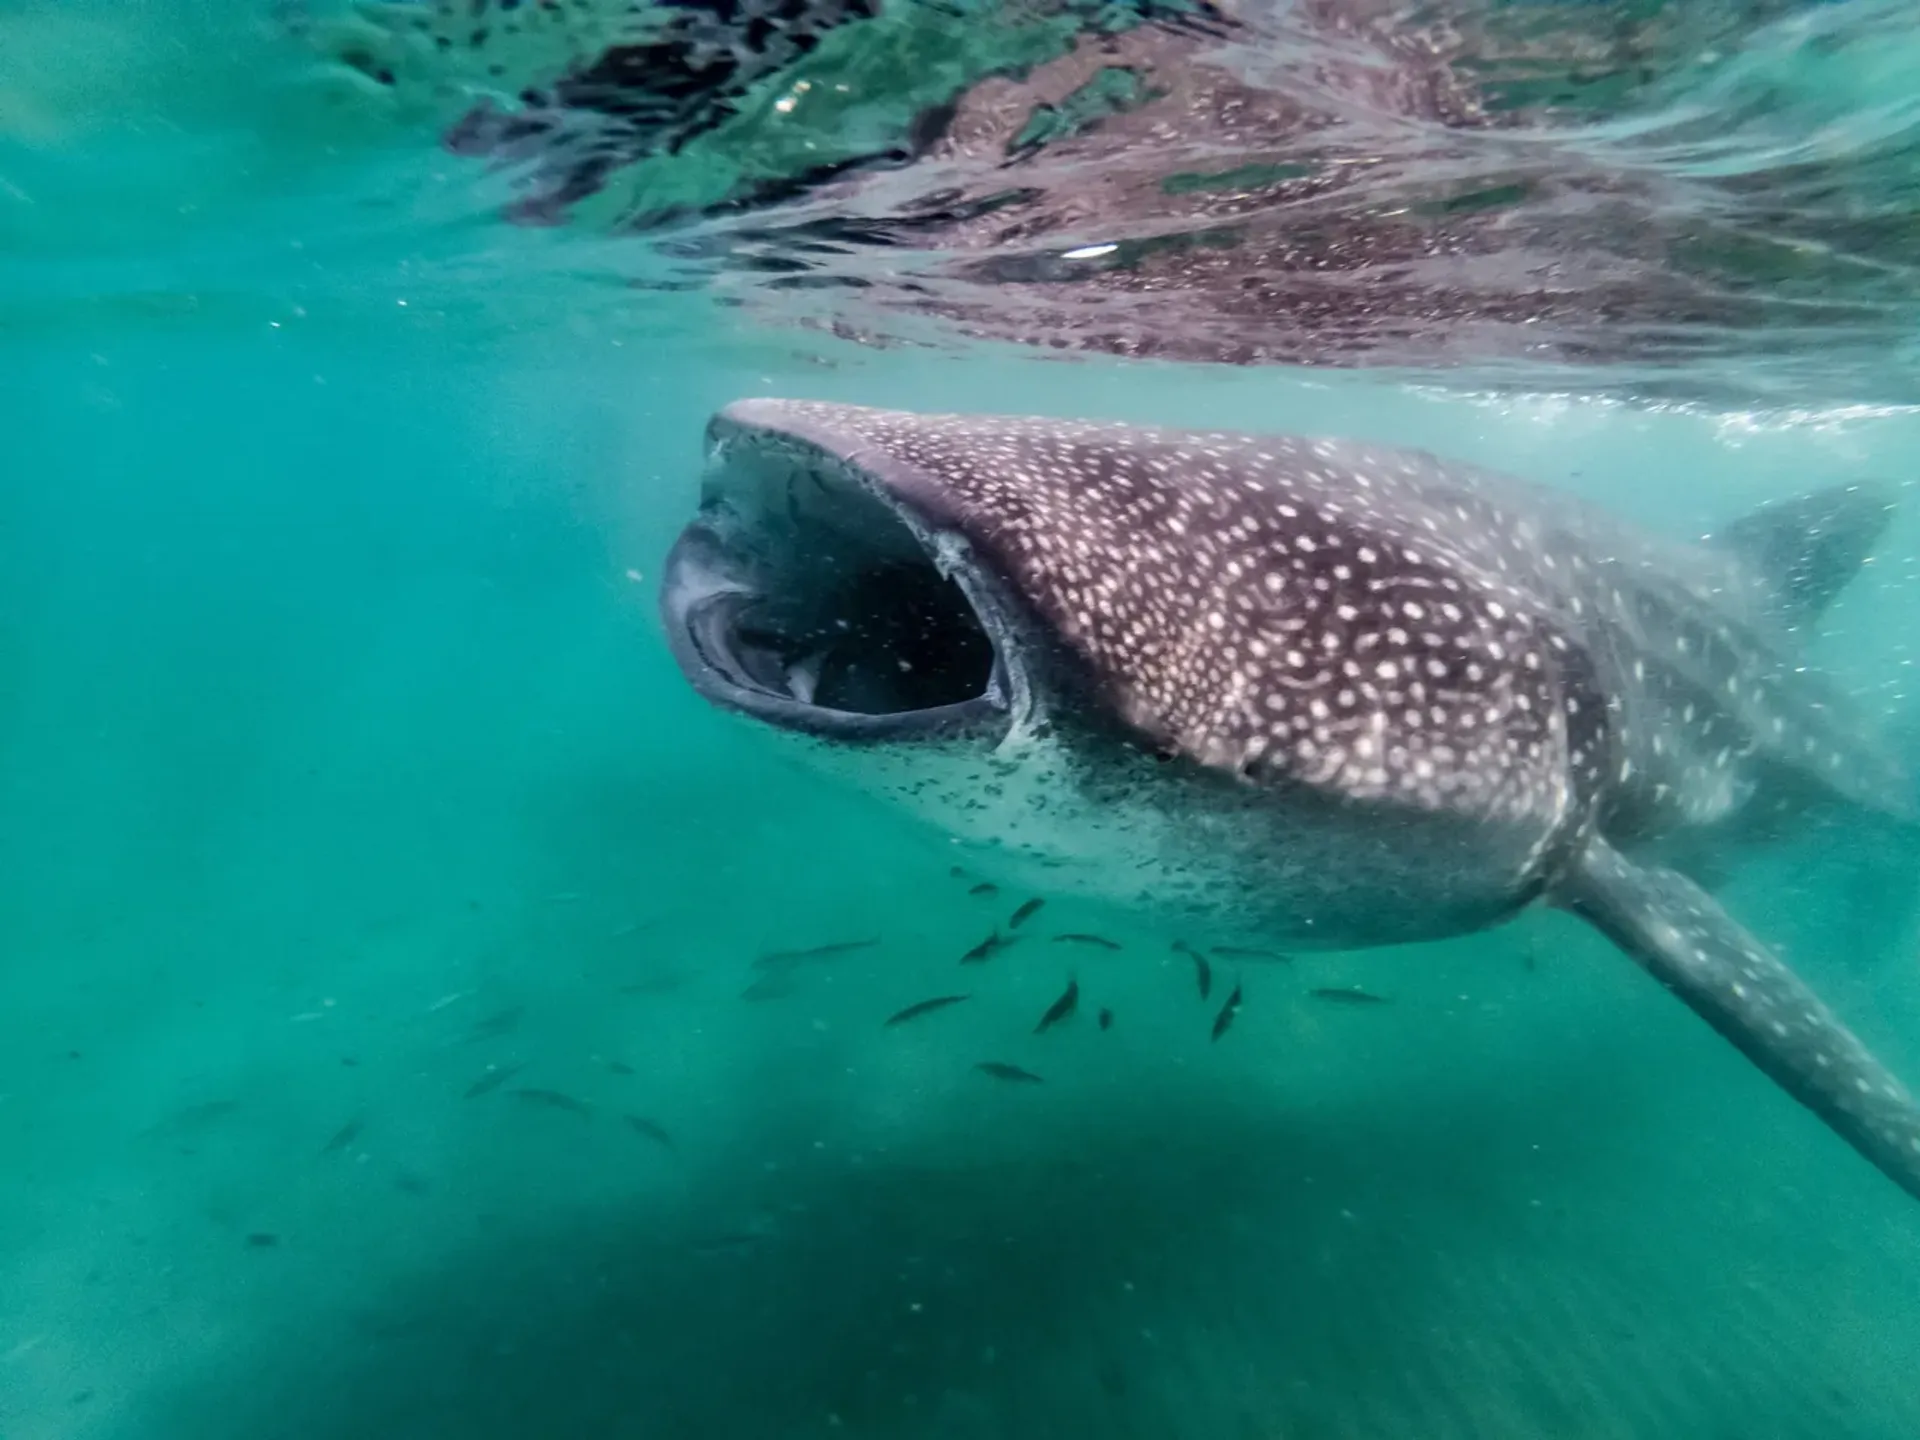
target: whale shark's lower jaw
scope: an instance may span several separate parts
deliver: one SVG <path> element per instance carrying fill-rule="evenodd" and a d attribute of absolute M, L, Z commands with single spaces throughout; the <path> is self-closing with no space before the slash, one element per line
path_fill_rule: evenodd
<path fill-rule="evenodd" d="M 714 433 L 702 506 L 669 553 L 660 604 L 669 646 L 690 684 L 709 701 L 778 728 L 843 742 L 904 742 L 974 738 L 993 744 L 1010 728 L 1020 647 L 984 576 L 956 555 L 938 523 L 865 472 L 747 426 Z"/>

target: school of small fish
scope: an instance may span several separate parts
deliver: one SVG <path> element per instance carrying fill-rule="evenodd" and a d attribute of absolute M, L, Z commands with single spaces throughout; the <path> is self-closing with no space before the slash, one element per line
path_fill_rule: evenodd
<path fill-rule="evenodd" d="M 677 1137 L 657 1119 L 626 1107 L 624 1098 L 588 1100 L 549 1085 L 517 1083 L 531 1067 L 528 1060 L 508 1058 L 486 1062 L 460 1091 L 463 1102 L 498 1095 L 527 1111 L 541 1111 L 591 1123 L 599 1113 L 612 1113 L 628 1133 L 669 1156 L 681 1153 Z M 883 944 L 880 936 L 861 936 L 762 952 L 748 963 L 752 981 L 739 997 L 746 1001 L 776 1000 L 796 994 L 804 971 Z M 1294 957 L 1272 949 L 1219 944 L 1202 948 L 1175 938 L 1170 949 L 1190 967 L 1200 1002 L 1212 1005 L 1215 963 L 1288 965 Z M 1047 904 L 1044 896 L 1026 898 L 957 958 L 960 965 L 984 965 L 1028 938 L 1025 930 Z M 527 1015 L 527 1006 L 513 1003 L 453 1029 L 441 1043 L 455 1047 L 483 1047 L 513 1040 Z M 348 1155 L 358 1164 L 371 1158 L 361 1143 L 378 1121 L 363 1110 L 349 1115 L 316 1150 L 320 1157 Z M 198 1131 L 241 1109 L 236 1101 L 216 1100 L 183 1107 L 150 1133 L 178 1137 Z M 1040 1014 L 1030 1033 L 1037 1038 L 1071 1023 L 1082 1008 L 1082 979 L 1070 968 L 1056 999 Z M 937 994 L 901 1006 L 879 1022 L 884 1030 L 909 1025 L 975 1000 L 973 991 Z M 1391 1004 L 1389 997 L 1353 986 L 1317 986 L 1303 991 L 1304 997 L 1339 1007 L 1370 1007 Z M 1029 1086 L 1046 1083 L 1042 1073 L 1009 1060 L 987 1059 L 973 1062 L 973 1072 L 1008 1085 Z M 1109 956 L 1126 950 L 1121 941 L 1091 931 L 1062 931 L 1046 937 L 1052 945 Z M 1244 982 L 1237 976 L 1223 1003 L 1211 1013 L 1210 1043 L 1227 1035 L 1244 1005 Z M 1002 888 L 954 866 L 950 872 L 973 901 L 997 902 Z M 641 1070 L 621 1058 L 593 1053 L 586 1060 L 622 1083 L 641 1078 Z M 648 997 L 678 988 L 678 976 L 671 983 L 639 982 L 615 987 L 620 995 Z M 429 1193 L 428 1183 L 408 1170 L 398 1170 L 389 1177 L 397 1190 L 414 1195 Z M 472 997 L 472 991 L 459 991 L 433 1002 L 424 1013 L 435 1016 Z M 244 1237 L 250 1249 L 279 1247 L 280 1235 L 259 1230 Z M 1115 1023 L 1114 1009 L 1104 1004 L 1092 1008 L 1096 1030 L 1107 1033 Z M 614 938 L 633 933 L 639 927 L 628 924 Z"/>
<path fill-rule="evenodd" d="M 861 938 L 771 952 L 752 962 L 763 976 L 741 995 L 748 1000 L 779 998 L 793 992 L 787 978 L 795 967 L 877 946 L 879 938 Z M 1203 950 L 1183 939 L 1174 939 L 1170 947 L 1190 965 L 1199 999 L 1210 1004 L 1214 993 L 1214 963 L 1291 965 L 1294 956 L 1271 948 L 1216 943 Z M 1027 898 L 957 958 L 960 965 L 979 966 L 1001 955 L 1025 937 L 1020 933 L 1045 907 L 1045 896 Z M 1068 973 L 1062 992 L 1039 1017 L 1031 1033 L 1040 1036 L 1071 1021 L 1081 1007 L 1081 982 L 1077 973 Z M 950 1009 L 973 999 L 973 992 L 936 995 L 904 1005 L 882 1020 L 882 1028 L 892 1029 Z M 1329 1004 L 1358 1007 L 1391 1003 L 1387 997 L 1354 987 L 1324 986 L 1307 989 L 1304 996 Z M 1244 980 L 1236 977 L 1231 989 L 1212 1017 L 1209 1042 L 1219 1042 L 1231 1029 L 1245 1002 Z M 1088 931 L 1063 931 L 1049 937 L 1052 944 L 1110 953 L 1121 953 L 1125 947 L 1113 938 Z M 975 1071 L 1000 1081 L 1021 1084 L 1043 1083 L 1042 1075 L 1009 1061 L 976 1061 Z M 979 880 L 956 864 L 948 874 L 965 885 L 968 897 L 995 902 L 1001 893 L 997 883 Z M 1097 1030 L 1105 1033 L 1115 1024 L 1112 1007 L 1101 1005 L 1094 1010 Z"/>
<path fill-rule="evenodd" d="M 1210 1004 L 1214 990 L 1214 961 L 1290 966 L 1293 955 L 1265 947 L 1218 944 L 1201 949 L 1183 939 L 1174 939 L 1170 947 L 1191 966 L 1200 1001 Z M 1021 903 L 1000 927 L 997 923 L 986 936 L 959 955 L 960 965 L 980 965 L 1000 955 L 1023 937 L 1016 933 L 1042 910 L 1045 897 L 1032 897 Z M 1058 998 L 1041 1014 L 1031 1033 L 1039 1036 L 1071 1020 L 1080 1008 L 1081 984 L 1078 974 L 1070 973 Z M 935 996 L 906 1005 L 885 1018 L 883 1027 L 894 1028 L 973 999 L 970 993 Z M 1390 1004 L 1388 997 L 1354 987 L 1322 986 L 1305 990 L 1305 997 L 1342 1007 Z M 1212 1018 L 1209 1042 L 1219 1042 L 1231 1029 L 1245 1002 L 1244 980 L 1237 978 Z M 1112 938 L 1087 931 L 1064 931 L 1050 936 L 1051 943 L 1118 954 L 1125 946 Z M 1044 1077 L 1027 1068 L 1004 1061 L 980 1061 L 975 1071 L 1007 1083 L 1041 1084 Z M 967 884 L 967 895 L 980 899 L 996 899 L 1001 890 L 993 882 L 977 881 L 961 866 L 950 868 L 950 877 Z M 1115 1016 L 1110 1006 L 1098 1006 L 1094 1015 L 1098 1031 L 1111 1030 Z M 794 954 L 828 954 L 857 947 L 852 941 Z"/>

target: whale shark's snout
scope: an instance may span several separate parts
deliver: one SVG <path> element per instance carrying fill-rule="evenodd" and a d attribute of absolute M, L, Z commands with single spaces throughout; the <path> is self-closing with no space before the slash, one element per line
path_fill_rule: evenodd
<path fill-rule="evenodd" d="M 713 418 L 707 434 L 708 463 L 698 515 L 682 532 L 668 558 L 660 602 L 669 644 L 689 683 L 708 700 L 777 727 L 837 741 L 894 741 L 1002 736 L 1012 722 L 1023 651 L 1013 601 L 982 562 L 956 500 L 929 477 L 899 464 L 859 464 L 781 401 L 739 401 Z"/>

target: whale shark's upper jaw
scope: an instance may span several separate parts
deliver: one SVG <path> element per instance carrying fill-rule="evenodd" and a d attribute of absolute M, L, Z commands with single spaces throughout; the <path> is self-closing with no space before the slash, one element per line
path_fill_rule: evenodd
<path fill-rule="evenodd" d="M 838 741 L 997 740 L 1007 733 L 1025 686 L 1021 629 L 993 576 L 978 561 L 940 495 L 890 483 L 888 477 L 755 414 L 755 402 L 742 402 L 716 416 L 708 431 L 708 463 L 700 510 L 669 552 L 660 607 L 670 648 L 691 685 L 711 702 L 780 728 Z"/>

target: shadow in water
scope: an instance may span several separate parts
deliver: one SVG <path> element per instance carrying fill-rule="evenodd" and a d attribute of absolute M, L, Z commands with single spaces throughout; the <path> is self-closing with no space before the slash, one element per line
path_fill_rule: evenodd
<path fill-rule="evenodd" d="M 1292 1437 L 1889 1437 L 1920 1434 L 1920 1399 L 1903 1379 L 1902 1344 L 1844 1348 L 1869 1314 L 1915 1324 L 1910 1267 L 1841 1234 L 1830 1204 L 1756 1206 L 1744 1150 L 1703 1160 L 1645 1133 L 1645 1084 L 1596 1097 L 1538 1090 L 1464 1117 L 1417 1103 L 1371 1131 L 1327 1115 L 1222 1110 L 1222 1096 L 1141 1095 L 1045 1157 L 816 1159 L 776 1170 L 757 1160 L 705 1171 L 673 1215 L 648 1198 L 584 1213 L 529 1213 L 415 1273 L 382 1278 L 354 1315 L 302 1314 L 289 1302 L 251 1349 L 150 1397 L 136 1417 L 141 1436 L 516 1439 L 527 1437 L 917 1436 Z"/>

